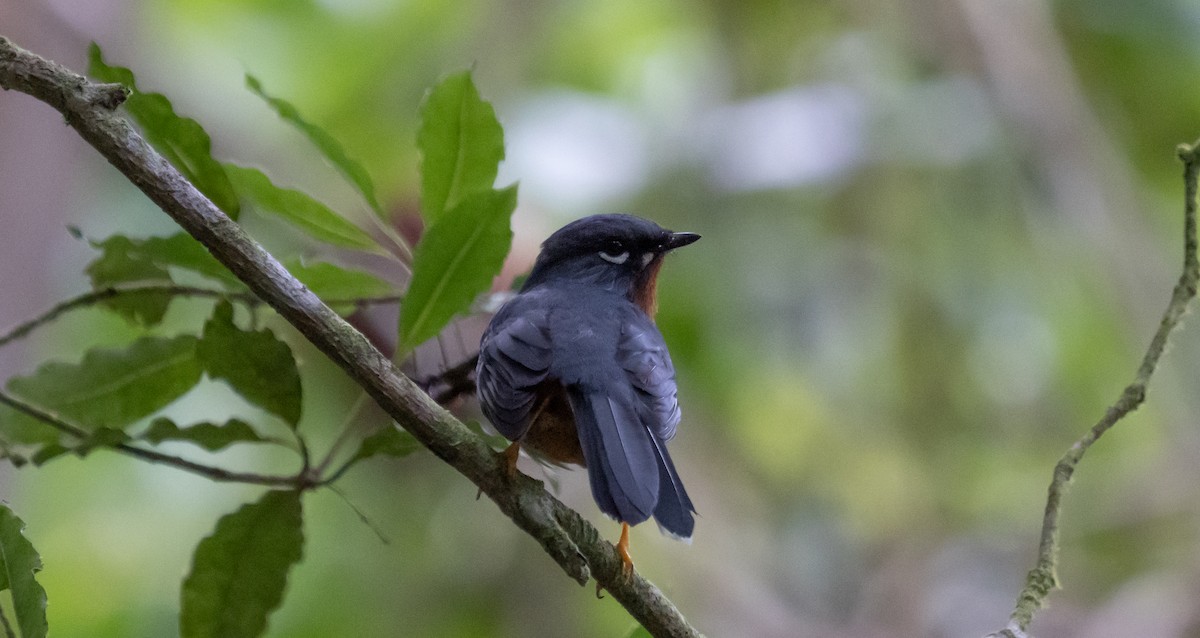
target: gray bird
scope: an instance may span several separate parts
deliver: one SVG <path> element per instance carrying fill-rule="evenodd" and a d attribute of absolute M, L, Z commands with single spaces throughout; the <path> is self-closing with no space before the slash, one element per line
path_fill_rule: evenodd
<path fill-rule="evenodd" d="M 653 516 L 663 533 L 685 541 L 693 535 L 695 510 L 665 446 L 674 435 L 681 416 L 676 394 L 675 372 L 664 340 L 653 320 L 656 310 L 656 279 L 666 253 L 699 240 L 699 234 L 671 232 L 652 222 L 629 215 L 613 214 L 588 217 L 568 224 L 548 237 L 522 290 L 496 313 L 482 338 L 477 370 L 478 396 L 485 416 L 512 444 L 505 452 L 512 473 L 521 447 L 539 458 L 562 464 L 577 464 L 587 467 L 592 494 L 601 511 L 623 524 L 618 546 L 626 574 L 632 574 L 633 563 L 628 548 L 628 528 Z"/>

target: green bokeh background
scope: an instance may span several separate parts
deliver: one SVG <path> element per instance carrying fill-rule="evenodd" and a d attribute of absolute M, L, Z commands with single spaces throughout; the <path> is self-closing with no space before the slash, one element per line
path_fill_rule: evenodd
<path fill-rule="evenodd" d="M 441 76 L 468 66 L 506 128 L 509 156 L 500 181 L 521 181 L 514 269 L 528 265 L 540 240 L 564 222 L 584 214 L 628 210 L 705 239 L 672 257 L 662 276 L 660 322 L 675 358 L 685 418 L 671 451 L 702 516 L 690 547 L 639 526 L 632 539 L 639 570 L 664 589 L 701 631 L 711 636 L 972 636 L 1002 628 L 1034 555 L 1047 482 L 1055 460 L 1114 401 L 1131 377 L 1167 300 L 1179 260 L 1182 190 L 1173 148 L 1200 135 L 1200 6 L 1189 0 L 1081 0 L 751 1 L 115 0 L 0 0 L 0 33 L 79 70 L 90 38 L 210 131 L 217 156 L 256 164 L 358 216 L 367 211 L 318 155 L 241 85 L 246 70 L 339 138 L 374 176 L 384 205 L 401 215 L 416 210 L 416 112 L 423 92 Z M 386 545 L 332 492 L 306 496 L 306 559 L 293 573 L 284 606 L 270 618 L 270 636 L 624 636 L 633 623 L 615 602 L 578 587 L 466 481 L 428 454 L 374 462 L 351 473 L 340 487 L 388 539 Z M 1152 384 L 1149 403 L 1106 436 L 1081 464 L 1063 516 L 1062 590 L 1033 627 L 1044 636 L 1200 636 L 1200 428 L 1200 333 L 1186 324 Z M 99 452 L 92 457 L 0 474 L 0 493 L 28 523 L 27 534 L 43 554 L 53 636 L 170 636 L 176 633 L 178 590 L 193 548 L 221 516 L 261 493 Z M 0 295 L 34 309 L 84 289 L 88 249 L 59 229 L 72 223 L 89 235 L 168 233 L 171 223 L 58 122 L 48 108 L 5 93 L 0 118 L 49 132 L 0 148 L 0 225 L 14 230 L 39 218 L 55 229 L 35 259 L 0 253 L 0 268 L 30 273 Z M 80 312 L 39 334 L 2 372 L 20 374 L 48 357 L 76 359 L 85 346 L 127 342 L 133 333 L 111 316 Z M 304 430 L 318 441 L 332 440 L 357 392 L 316 352 L 291 339 L 306 368 Z M 215 383 L 191 394 L 171 412 L 187 417 L 260 416 Z M 596 512 L 581 472 L 559 474 L 560 496 L 614 538 L 618 528 Z M 218 458 L 230 466 L 290 471 L 292 461 L 243 450 Z M 13 180 L 33 163 L 56 180 L 44 196 Z M 206 305 L 176 304 L 167 329 L 199 325 Z M 266 225 L 251 232 L 293 257 L 305 250 Z M 44 214 L 26 202 L 61 202 Z"/>

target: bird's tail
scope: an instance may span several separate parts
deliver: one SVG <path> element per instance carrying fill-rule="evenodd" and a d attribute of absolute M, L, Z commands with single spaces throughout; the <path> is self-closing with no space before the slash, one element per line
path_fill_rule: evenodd
<path fill-rule="evenodd" d="M 654 517 L 663 531 L 676 538 L 689 539 L 694 527 L 693 506 L 679 479 L 664 443 L 658 440 L 643 423 L 632 397 L 626 402 L 615 398 L 621 394 L 578 387 L 568 388 L 568 395 L 587 465 L 593 495 L 602 512 L 614 519 L 634 525 Z"/>

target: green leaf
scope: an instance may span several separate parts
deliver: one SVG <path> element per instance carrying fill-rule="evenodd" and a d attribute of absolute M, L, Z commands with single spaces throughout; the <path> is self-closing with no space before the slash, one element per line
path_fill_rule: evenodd
<path fill-rule="evenodd" d="M 42 365 L 32 376 L 12 378 L 7 385 L 11 392 L 78 425 L 92 429 L 104 427 L 120 429 L 163 408 L 191 389 L 201 378 L 201 367 L 197 357 L 197 339 L 184 334 L 173 338 L 144 337 L 121 349 L 94 349 L 87 352 L 79 364 L 52 362 Z M 0 411 L 0 428 L 20 426 L 22 421 L 37 421 L 16 411 Z"/>
<path fill-rule="evenodd" d="M 499 163 L 504 157 L 503 132 L 490 103 L 481 99 L 468 70 L 447 77 L 428 93 L 421 107 L 421 123 L 417 140 L 421 156 L 421 209 L 427 223 L 432 224 L 465 197 L 476 191 L 491 189 L 496 177 Z"/>
<path fill-rule="evenodd" d="M 99 289 L 124 283 L 143 282 L 172 283 L 168 268 L 173 267 L 188 270 L 235 288 L 244 288 L 243 284 L 196 240 L 186 233 L 181 232 L 170 236 L 133 239 L 120 235 L 115 235 L 99 242 L 92 242 L 93 246 L 103 253 L 87 267 L 94 288 Z M 135 298 L 170 300 L 170 296 L 139 295 Z"/>
<path fill-rule="evenodd" d="M 134 242 L 126 237 L 117 235 L 92 245 L 103 252 L 85 268 L 94 289 L 98 290 L 123 284 L 140 283 L 172 284 L 169 272 L 136 251 Z M 172 299 L 170 295 L 147 294 L 143 295 L 128 295 L 106 300 L 103 304 L 131 322 L 150 327 L 161 322 Z"/>
<path fill-rule="evenodd" d="M 201 339 L 197 346 L 197 354 L 205 370 L 211 378 L 223 380 L 246 400 L 280 417 L 294 428 L 300 419 L 302 390 L 300 377 L 291 349 L 268 329 L 256 331 L 243 331 L 233 323 L 233 307 L 227 300 L 216 304 L 212 317 L 206 322 Z"/>
<path fill-rule="evenodd" d="M 324 129 L 305 120 L 294 106 L 285 100 L 267 94 L 258 79 L 247 73 L 246 84 L 249 89 L 265 101 L 280 117 L 294 126 L 310 140 L 331 164 L 336 168 L 356 187 L 370 207 L 381 217 L 387 217 L 376 197 L 375 187 L 369 174 L 362 165 L 348 156 L 340 143 Z"/>
<path fill-rule="evenodd" d="M 349 301 L 383 297 L 396 294 L 394 287 L 371 273 L 339 266 L 326 262 L 307 264 L 297 261 L 291 261 L 285 265 L 294 276 L 314 293 L 340 313 L 348 314 L 354 310 L 356 305 Z"/>
<path fill-rule="evenodd" d="M 71 452 L 71 449 L 59 443 L 50 443 L 43 446 L 36 451 L 31 458 L 31 460 L 35 467 L 39 467 L 53 460 Z"/>
<path fill-rule="evenodd" d="M 363 440 L 359 448 L 349 462 L 351 464 L 380 454 L 397 458 L 402 458 L 419 450 L 423 447 L 410 433 L 392 425 L 389 425 Z"/>
<path fill-rule="evenodd" d="M 197 445 L 211 452 L 215 452 L 235 443 L 247 442 L 252 443 L 274 442 L 270 439 L 263 438 L 247 423 L 238 419 L 232 419 L 221 425 L 208 422 L 203 422 L 181 428 L 170 419 L 161 417 L 153 420 L 147 430 L 138 437 L 156 445 L 166 441 L 186 441 Z"/>
<path fill-rule="evenodd" d="M 172 267 L 184 269 L 221 282 L 235 288 L 244 288 L 244 284 L 222 264 L 198 241 L 186 233 L 181 232 L 165 237 L 151 237 L 138 241 L 134 241 L 134 253 L 162 267 Z"/>
<path fill-rule="evenodd" d="M 239 194 L 255 202 L 258 210 L 276 215 L 316 239 L 338 246 L 366 250 L 381 250 L 371 236 L 357 226 L 312 197 L 300 191 L 278 187 L 261 170 L 225 163 L 225 168 Z"/>
<path fill-rule="evenodd" d="M 201 541 L 196 550 L 191 570 L 183 582 L 181 597 L 180 634 L 183 638 L 249 638 L 259 636 L 266 628 L 268 614 L 281 603 L 290 568 L 301 559 L 303 550 L 302 511 L 299 491 L 269 491 L 256 503 L 244 505 L 239 510 L 220 519 L 213 534 Z"/>
<path fill-rule="evenodd" d="M 189 181 L 218 207 L 236 220 L 240 204 L 224 170 L 211 154 L 211 138 L 196 120 L 177 115 L 168 99 L 160 93 L 142 93 L 137 87 L 134 75 L 128 68 L 106 65 L 98 44 L 92 43 L 89 49 L 89 75 L 103 82 L 121 83 L 131 89 L 132 93 L 124 104 L 125 109 L 139 124 L 146 139 L 176 167 Z"/>
<path fill-rule="evenodd" d="M 46 615 L 47 598 L 45 590 L 36 581 L 35 574 L 42 570 L 42 562 L 34 547 L 22 533 L 26 525 L 5 505 L 0 502 L 0 591 L 11 590 L 13 609 L 22 638 L 44 638 L 49 630 Z"/>
<path fill-rule="evenodd" d="M 639 624 L 634 626 L 626 635 L 625 638 L 652 638 L 652 635 L 644 627 Z"/>
<path fill-rule="evenodd" d="M 477 192 L 467 197 L 428 230 L 417 247 L 414 259 L 412 280 L 401 308 L 400 323 L 400 348 L 408 351 L 439 332 L 455 314 L 466 311 L 475 297 L 487 289 L 500 270 L 511 244 L 510 218 L 516 204 L 517 190 L 515 185 L 503 190 Z"/>
<path fill-rule="evenodd" d="M 101 427 L 92 432 L 91 436 L 81 441 L 71 450 L 81 458 L 86 456 L 92 451 L 98 448 L 105 447 L 112 447 L 129 441 L 129 436 L 122 431 L 114 428 Z"/>

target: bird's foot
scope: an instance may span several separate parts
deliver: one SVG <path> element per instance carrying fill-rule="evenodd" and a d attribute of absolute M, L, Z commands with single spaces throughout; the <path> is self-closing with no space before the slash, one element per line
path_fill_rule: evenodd
<path fill-rule="evenodd" d="M 505 463 L 507 474 L 509 479 L 515 478 L 518 472 L 517 467 L 520 451 L 520 446 L 519 442 L 512 442 L 501 454 Z"/>
<path fill-rule="evenodd" d="M 633 577 L 634 573 L 634 565 L 629 548 L 629 531 L 630 527 L 628 523 L 622 523 L 622 532 L 616 547 L 617 552 L 621 559 L 622 563 L 622 580 L 626 582 L 630 581 Z M 603 598 L 602 593 L 605 587 L 597 580 L 596 593 L 597 598 Z"/>
<path fill-rule="evenodd" d="M 630 527 L 628 523 L 622 523 L 622 532 L 619 540 L 616 546 L 617 551 L 622 560 L 622 574 L 625 580 L 629 580 L 633 577 L 634 569 L 634 563 L 629 548 L 629 531 Z"/>

